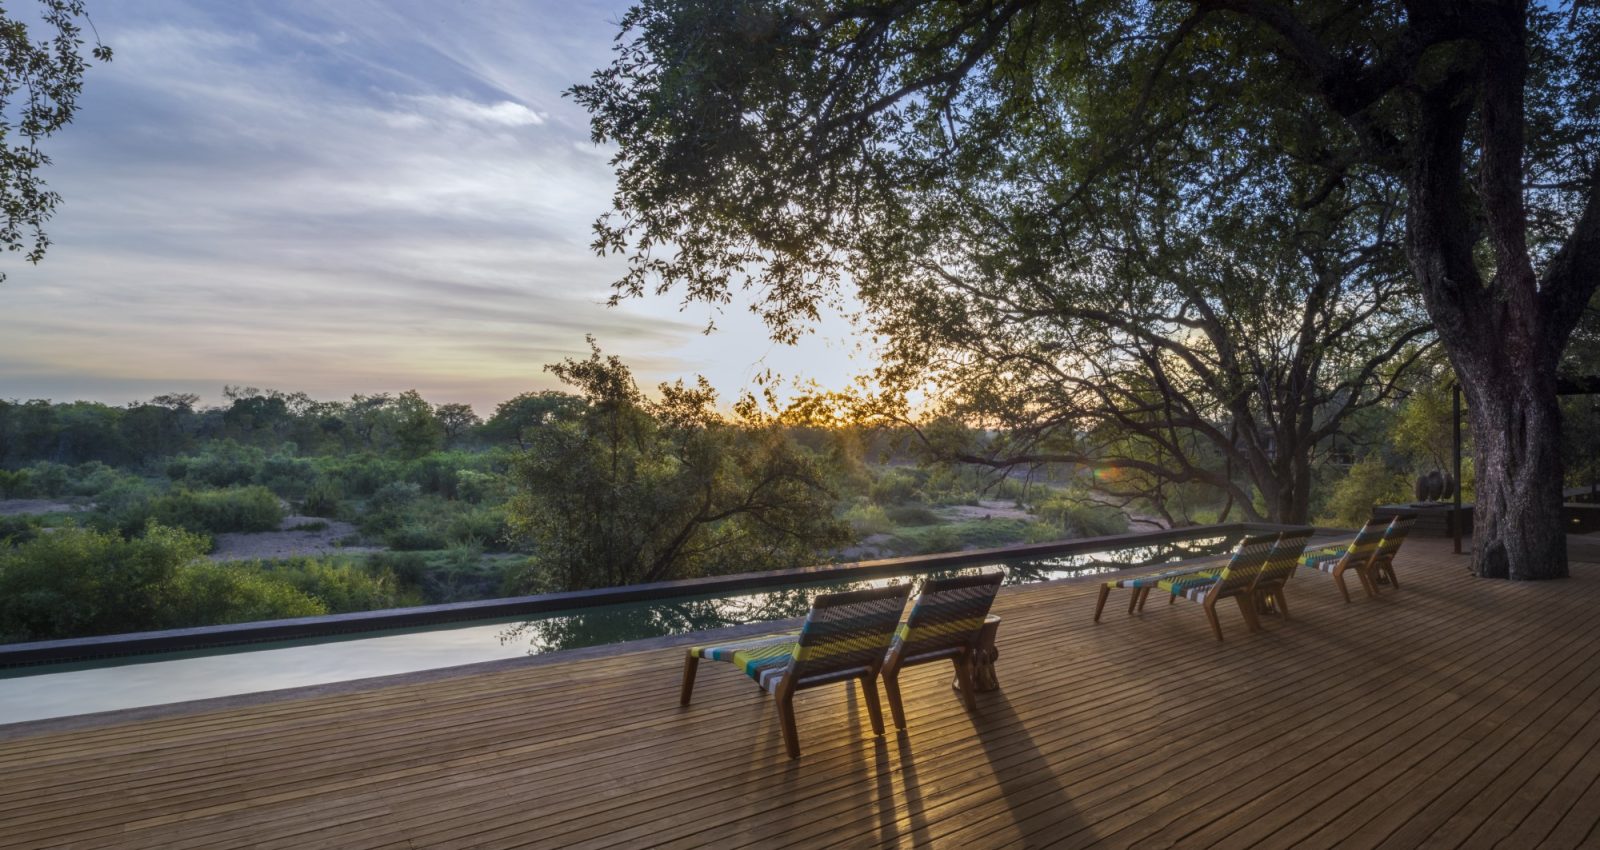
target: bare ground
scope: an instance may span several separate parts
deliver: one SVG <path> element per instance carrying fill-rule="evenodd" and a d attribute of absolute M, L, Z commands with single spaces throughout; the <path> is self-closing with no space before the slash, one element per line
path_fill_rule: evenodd
<path fill-rule="evenodd" d="M 980 500 L 978 505 L 958 505 L 940 509 L 947 518 L 955 520 L 988 519 L 1032 519 L 1033 515 L 1022 509 L 1016 507 L 1015 502 L 1007 500 Z"/>
<path fill-rule="evenodd" d="M 31 515 L 65 512 L 73 512 L 87 509 L 81 506 L 48 500 L 22 499 L 0 500 L 0 516 Z"/>
<path fill-rule="evenodd" d="M 208 557 L 214 561 L 228 561 L 285 558 L 303 556 L 320 556 L 334 554 L 360 554 L 382 551 L 382 547 L 358 546 L 341 546 L 338 542 L 357 534 L 357 529 L 350 523 L 313 517 L 289 516 L 284 519 L 279 531 L 255 533 L 226 533 L 216 535 L 216 548 Z M 318 530 L 293 530 L 297 525 L 326 524 L 325 528 Z"/>

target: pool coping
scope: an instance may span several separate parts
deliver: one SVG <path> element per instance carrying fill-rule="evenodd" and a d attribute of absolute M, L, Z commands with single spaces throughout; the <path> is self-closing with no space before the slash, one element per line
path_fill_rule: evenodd
<path fill-rule="evenodd" d="M 704 595 L 773 586 L 880 577 L 907 572 L 919 572 L 997 560 L 1067 555 L 1108 548 L 1121 548 L 1233 533 L 1265 532 L 1304 527 L 1269 523 L 1236 522 L 919 556 L 913 556 L 679 580 L 627 586 L 299 618 L 0 645 L 0 668 L 66 663 L 112 657 L 217 648 L 234 645 L 300 639 L 481 620 L 559 613 L 608 605 Z"/>

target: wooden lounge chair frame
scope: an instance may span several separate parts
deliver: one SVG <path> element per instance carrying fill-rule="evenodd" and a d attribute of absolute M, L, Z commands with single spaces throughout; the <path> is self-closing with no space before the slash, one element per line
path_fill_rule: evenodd
<path fill-rule="evenodd" d="M 1289 611 L 1285 591 L 1286 584 L 1296 571 L 1309 539 L 1315 534 L 1314 529 L 1306 528 L 1282 533 L 1274 544 L 1250 591 L 1257 614 L 1278 614 L 1288 621 Z"/>
<path fill-rule="evenodd" d="M 1380 585 L 1388 584 L 1397 590 L 1401 587 L 1393 567 L 1394 558 L 1419 516 L 1415 514 L 1399 514 L 1394 516 L 1378 545 L 1368 564 L 1367 570 L 1374 593 Z"/>
<path fill-rule="evenodd" d="M 996 571 L 976 575 L 931 579 L 926 582 L 906 621 L 899 629 L 882 667 L 881 674 L 896 729 L 906 730 L 906 722 L 898 680 L 899 674 L 905 667 L 949 659 L 954 665 L 962 700 L 968 711 L 976 710 L 974 664 L 984 624 L 996 593 L 1004 578 L 1004 572 Z"/>
<path fill-rule="evenodd" d="M 793 701 L 796 691 L 844 681 L 859 680 L 874 734 L 882 736 L 885 732 L 876 683 L 911 587 L 907 583 L 878 588 L 823 595 L 816 599 L 787 656 L 786 663 L 765 669 L 758 681 L 768 691 L 767 676 L 779 676 L 770 690 L 776 701 L 786 750 L 790 758 L 799 758 L 800 750 Z M 719 648 L 690 647 L 686 656 L 679 704 L 689 705 L 701 652 Z M 788 636 L 779 635 L 734 642 L 721 649 Z"/>
<path fill-rule="evenodd" d="M 1352 602 L 1345 578 L 1345 573 L 1354 571 L 1368 597 L 1376 597 L 1376 591 L 1369 569 L 1384 535 L 1393 522 L 1385 519 L 1372 519 L 1367 522 L 1352 541 L 1344 547 L 1331 574 L 1346 603 Z M 1320 570 L 1315 564 L 1303 562 L 1305 566 Z"/>

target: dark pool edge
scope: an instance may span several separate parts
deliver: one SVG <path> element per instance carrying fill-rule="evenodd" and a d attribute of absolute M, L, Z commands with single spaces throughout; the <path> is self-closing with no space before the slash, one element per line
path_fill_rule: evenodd
<path fill-rule="evenodd" d="M 1277 524 L 1239 522 L 985 549 L 709 577 L 619 587 L 247 623 L 0 645 L 0 668 L 76 662 L 121 656 L 171 652 L 479 620 L 558 613 L 607 605 L 705 595 L 779 585 L 872 578 L 909 572 L 920 572 L 998 560 L 1055 556 L 1229 534 L 1274 531 L 1292 527 Z"/>

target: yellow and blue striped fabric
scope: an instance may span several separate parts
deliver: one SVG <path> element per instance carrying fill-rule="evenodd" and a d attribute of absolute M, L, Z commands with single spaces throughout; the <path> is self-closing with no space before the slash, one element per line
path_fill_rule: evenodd
<path fill-rule="evenodd" d="M 1392 524 L 1388 520 L 1374 519 L 1365 524 L 1348 546 L 1325 548 L 1305 553 L 1300 560 L 1301 565 L 1329 573 L 1333 573 L 1347 556 L 1353 561 L 1368 558 L 1375 552 L 1387 528 Z"/>
<path fill-rule="evenodd" d="M 1227 566 L 1214 575 L 1196 573 L 1159 580 L 1156 586 L 1174 596 L 1200 602 L 1215 588 L 1219 594 L 1232 594 L 1246 589 L 1255 580 L 1280 535 L 1274 534 L 1246 537 L 1235 551 Z"/>
<path fill-rule="evenodd" d="M 985 621 L 1004 576 L 1004 572 L 990 572 L 977 575 L 928 580 L 905 622 L 896 629 L 894 641 L 902 658 L 911 658 L 973 645 Z"/>

